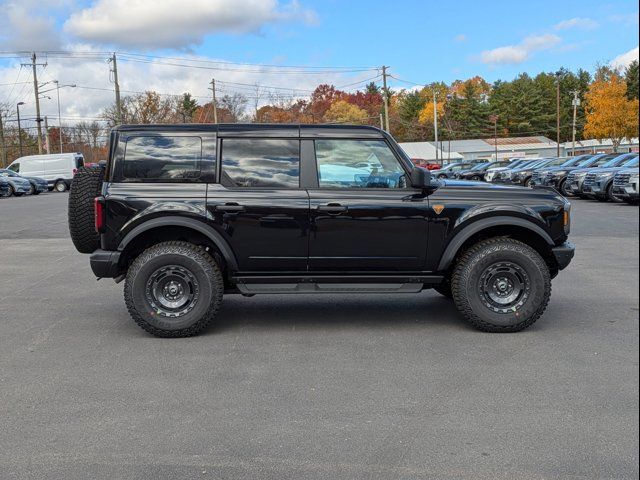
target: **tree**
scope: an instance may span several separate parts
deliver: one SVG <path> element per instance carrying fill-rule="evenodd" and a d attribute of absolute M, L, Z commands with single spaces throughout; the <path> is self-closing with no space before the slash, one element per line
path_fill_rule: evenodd
<path fill-rule="evenodd" d="M 223 110 L 223 116 L 218 112 L 219 121 L 222 122 L 237 123 L 243 120 L 245 116 L 245 111 L 248 101 L 247 97 L 240 93 L 235 93 L 232 95 L 226 94 L 220 99 L 218 101 L 219 108 Z M 224 118 L 224 113 L 227 113 L 229 118 L 227 119 Z"/>
<path fill-rule="evenodd" d="M 190 93 L 184 93 L 181 98 L 180 105 L 180 112 L 179 112 L 182 116 L 182 122 L 192 121 L 194 113 L 198 107 L 197 101 L 192 97 Z"/>
<path fill-rule="evenodd" d="M 639 121 L 638 114 L 639 102 L 637 98 L 630 100 L 627 96 L 627 84 L 618 74 L 611 74 L 608 79 L 603 74 L 592 83 L 585 97 L 586 123 L 584 129 L 584 136 L 596 138 L 601 141 L 608 138 L 612 140 L 614 153 L 624 138 L 630 138 L 638 136 Z"/>
<path fill-rule="evenodd" d="M 178 106 L 179 100 L 175 97 L 163 97 L 155 91 L 147 91 L 143 93 L 137 94 L 124 97 L 121 101 L 122 123 L 136 123 L 141 124 L 164 123 L 174 123 L 178 121 Z M 102 117 L 112 126 L 116 124 L 117 114 L 115 103 L 108 107 L 102 112 Z"/>
<path fill-rule="evenodd" d="M 634 60 L 634 61 L 630 63 L 625 71 L 625 79 L 627 86 L 627 96 L 630 100 L 639 98 L 639 91 L 640 87 L 639 80 L 639 64 L 638 60 Z"/>
<path fill-rule="evenodd" d="M 329 122 L 339 123 L 362 124 L 366 123 L 369 117 L 366 111 L 355 105 L 351 104 L 344 100 L 338 100 L 333 103 L 327 111 L 324 119 Z"/>

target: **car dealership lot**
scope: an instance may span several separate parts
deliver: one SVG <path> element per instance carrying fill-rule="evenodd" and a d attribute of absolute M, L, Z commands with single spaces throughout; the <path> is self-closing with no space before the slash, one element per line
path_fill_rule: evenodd
<path fill-rule="evenodd" d="M 572 241 L 578 245 L 576 260 L 554 281 L 552 300 L 546 314 L 531 329 L 515 334 L 482 334 L 465 324 L 450 302 L 430 291 L 417 295 L 367 295 L 226 297 L 214 328 L 195 338 L 165 340 L 151 337 L 132 323 L 122 301 L 122 287 L 109 280 L 95 281 L 85 255 L 78 254 L 69 240 L 66 224 L 66 193 L 0 200 L 0 316 L 3 320 L 0 348 L 0 477 L 15 478 L 428 478 L 638 478 L 638 208 L 627 205 L 574 200 Z"/>

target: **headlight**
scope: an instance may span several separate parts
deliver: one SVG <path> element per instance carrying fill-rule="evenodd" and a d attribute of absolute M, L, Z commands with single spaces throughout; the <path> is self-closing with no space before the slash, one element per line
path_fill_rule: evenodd
<path fill-rule="evenodd" d="M 587 172 L 579 172 L 575 174 L 575 177 L 578 178 L 582 178 L 586 176 L 587 174 Z"/>
<path fill-rule="evenodd" d="M 560 170 L 562 171 L 557 171 L 553 174 L 557 177 L 559 176 L 563 176 L 567 174 L 568 172 L 565 170 Z"/>
<path fill-rule="evenodd" d="M 640 176 L 637 172 L 636 174 L 632 174 L 629 179 L 632 182 L 637 182 L 639 180 Z"/>

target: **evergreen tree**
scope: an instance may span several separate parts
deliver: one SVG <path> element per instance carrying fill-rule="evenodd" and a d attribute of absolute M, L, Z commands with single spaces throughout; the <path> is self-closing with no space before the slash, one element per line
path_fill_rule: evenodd
<path fill-rule="evenodd" d="M 629 64 L 625 71 L 625 79 L 627 86 L 627 98 L 631 100 L 639 98 L 639 64 L 638 60 L 635 60 Z"/>

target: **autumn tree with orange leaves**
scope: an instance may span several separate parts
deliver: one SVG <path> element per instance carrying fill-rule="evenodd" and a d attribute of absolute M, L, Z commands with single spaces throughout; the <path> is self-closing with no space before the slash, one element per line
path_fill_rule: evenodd
<path fill-rule="evenodd" d="M 637 98 L 631 99 L 627 98 L 627 84 L 619 75 L 613 74 L 609 78 L 603 77 L 597 78 L 590 86 L 585 98 L 586 123 L 584 129 L 584 134 L 587 138 L 591 137 L 601 140 L 610 138 L 612 140 L 614 152 L 618 151 L 619 146 L 623 139 L 637 137 L 639 126 L 639 102 Z"/>

